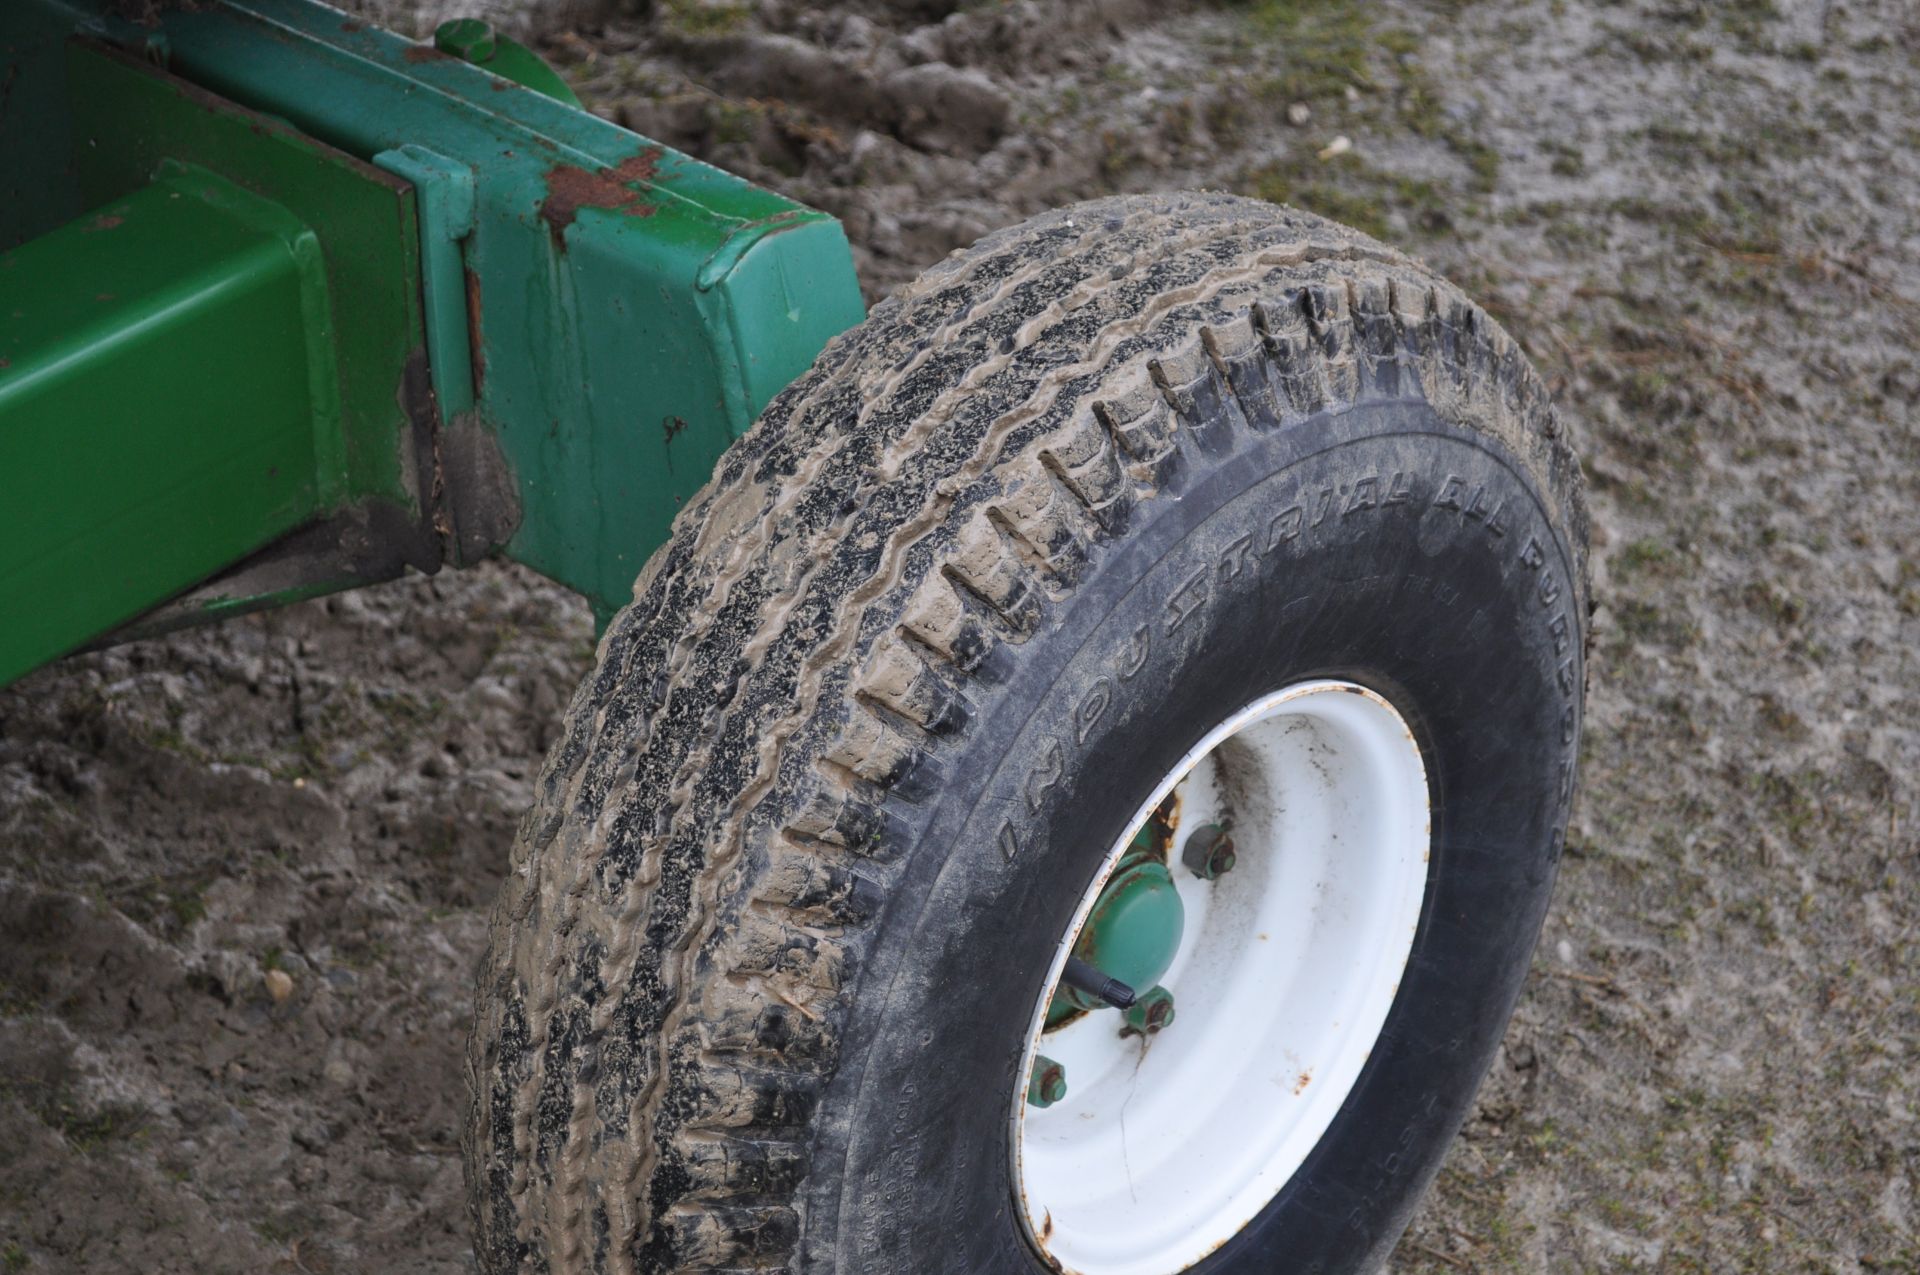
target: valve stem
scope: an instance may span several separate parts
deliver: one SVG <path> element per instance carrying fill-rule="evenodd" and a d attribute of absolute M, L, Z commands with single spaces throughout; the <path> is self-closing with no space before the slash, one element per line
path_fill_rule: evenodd
<path fill-rule="evenodd" d="M 1069 954 L 1062 975 L 1062 981 L 1071 987 L 1100 1000 L 1117 1009 L 1126 1010 L 1136 1002 L 1137 994 L 1128 984 L 1108 976 L 1089 963 Z"/>

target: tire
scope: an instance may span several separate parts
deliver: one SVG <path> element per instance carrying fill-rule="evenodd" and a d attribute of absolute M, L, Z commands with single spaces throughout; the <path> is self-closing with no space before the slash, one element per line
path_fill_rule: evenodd
<path fill-rule="evenodd" d="M 1545 911 L 1567 816 L 1581 716 L 1588 607 L 1581 479 L 1543 388 L 1509 337 L 1449 285 L 1379 243 L 1304 213 L 1211 195 L 1112 199 L 1070 208 L 996 234 L 934 268 L 829 348 L 732 450 L 647 567 L 572 704 L 516 847 L 481 974 L 470 1056 L 469 1186 L 479 1261 L 486 1271 L 1040 1272 L 1014 1205 L 1008 1118 L 1030 1015 L 1076 905 L 1155 780 L 1216 722 L 1263 691 L 1307 678 L 1340 678 L 1384 696 L 1410 725 L 1430 781 L 1432 846 L 1411 954 L 1370 1059 L 1310 1156 L 1255 1218 L 1195 1270 L 1367 1271 L 1383 1263 L 1469 1107 L 1521 987 Z"/>

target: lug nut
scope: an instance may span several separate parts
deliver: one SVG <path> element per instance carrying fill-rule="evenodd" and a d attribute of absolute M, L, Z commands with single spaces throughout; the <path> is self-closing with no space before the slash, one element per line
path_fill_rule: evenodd
<path fill-rule="evenodd" d="M 1050 1107 L 1067 1096 L 1066 1072 L 1063 1065 L 1045 1056 L 1036 1056 L 1027 1092 L 1027 1104 L 1042 1108 Z"/>
<path fill-rule="evenodd" d="M 1124 1011 L 1126 1026 L 1122 1034 L 1154 1035 L 1173 1023 L 1175 1016 L 1174 997 L 1166 988 L 1156 985 L 1138 997 L 1133 1006 Z"/>
<path fill-rule="evenodd" d="M 1209 824 L 1196 829 L 1186 842 L 1182 855 L 1183 864 L 1197 877 L 1211 881 L 1232 870 L 1237 861 L 1233 839 L 1223 826 L 1216 824 Z"/>

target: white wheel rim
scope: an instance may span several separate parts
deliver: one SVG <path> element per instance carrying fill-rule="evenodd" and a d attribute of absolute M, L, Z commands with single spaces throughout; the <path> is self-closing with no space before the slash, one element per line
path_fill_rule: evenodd
<path fill-rule="evenodd" d="M 1410 952 L 1425 893 L 1431 833 L 1428 782 L 1417 744 L 1401 716 L 1381 696 L 1349 682 L 1299 683 L 1251 702 L 1208 733 L 1163 779 L 1116 842 L 1060 943 L 1046 987 L 1033 1010 L 1014 1103 L 1014 1171 L 1028 1239 L 1071 1275 L 1171 1275 L 1200 1261 L 1233 1237 L 1273 1199 L 1321 1139 L 1361 1073 L 1385 1023 Z M 1120 1013 L 1101 1009 L 1043 1033 L 1046 1011 L 1073 941 L 1135 833 L 1177 786 L 1179 817 L 1170 862 L 1187 918 L 1180 948 L 1161 984 L 1175 996 L 1175 1021 L 1157 1036 L 1120 1038 Z M 1202 880 L 1180 864 L 1188 834 L 1223 817 L 1230 818 L 1238 864 L 1214 883 Z M 1064 1064 L 1069 1093 L 1051 1108 L 1028 1105 L 1025 1087 L 1037 1054 Z"/>

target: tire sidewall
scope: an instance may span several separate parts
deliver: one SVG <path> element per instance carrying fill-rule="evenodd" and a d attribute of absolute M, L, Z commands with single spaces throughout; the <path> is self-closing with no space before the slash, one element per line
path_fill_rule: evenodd
<path fill-rule="evenodd" d="M 1045 1271 L 1020 1229 L 1010 1166 L 1011 1108 L 1029 1015 L 1075 908 L 1143 798 L 1196 740 L 1247 702 L 1292 683 L 1331 676 L 1367 685 L 1394 704 L 1420 741 L 1433 799 L 1433 854 L 1421 920 L 1400 989 L 1373 1055 L 1319 1146 L 1269 1206 L 1198 1271 L 1363 1271 L 1383 1263 L 1466 1113 L 1517 998 L 1547 904 L 1570 799 L 1584 675 L 1575 559 L 1526 466 L 1485 434 L 1448 425 L 1424 400 L 1363 403 L 1283 431 L 1203 430 L 1118 537 L 1097 545 L 1083 573 L 1027 642 L 996 648 L 964 735 L 936 750 L 924 803 L 890 802 L 906 852 L 852 989 L 839 1069 L 820 1101 L 801 1269 L 824 1271 Z"/>

